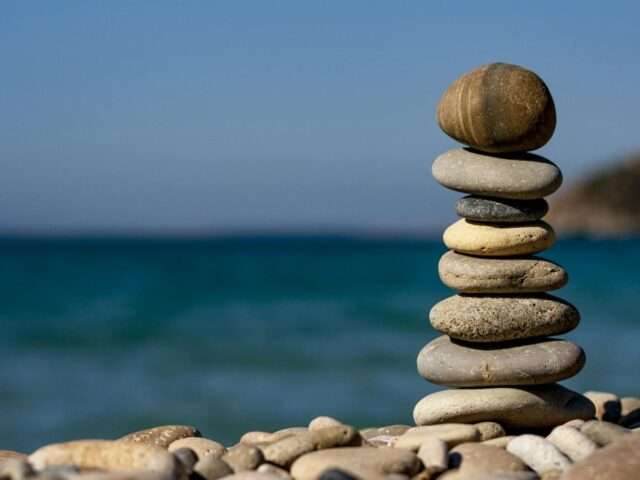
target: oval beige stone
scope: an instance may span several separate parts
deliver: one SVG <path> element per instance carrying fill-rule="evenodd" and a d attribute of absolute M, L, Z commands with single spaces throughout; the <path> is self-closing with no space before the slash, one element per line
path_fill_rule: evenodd
<path fill-rule="evenodd" d="M 134 432 L 121 437 L 119 441 L 149 444 L 165 448 L 178 439 L 190 437 L 199 437 L 200 433 L 195 427 L 184 425 L 165 425 Z"/>
<path fill-rule="evenodd" d="M 409 450 L 390 448 L 352 447 L 321 450 L 304 455 L 294 462 L 291 468 L 291 475 L 297 480 L 318 480 L 325 470 L 337 468 L 362 478 L 370 478 L 370 473 L 383 474 L 401 473 L 411 476 L 418 472 L 421 466 L 420 462 L 415 454 Z"/>
<path fill-rule="evenodd" d="M 29 456 L 29 460 L 37 470 L 41 470 L 47 467 L 59 465 L 74 465 L 80 468 L 87 469 L 118 470 L 148 470 L 172 474 L 178 470 L 178 466 L 176 458 L 164 448 L 153 445 L 141 443 L 100 440 L 80 440 L 63 443 L 51 444 L 40 448 Z"/>
<path fill-rule="evenodd" d="M 560 266 L 552 262 L 538 257 L 522 258 L 493 258 L 479 257 L 461 254 L 454 251 L 448 251 L 440 259 L 438 269 L 440 278 L 445 285 L 462 293 L 502 294 L 536 292 L 544 292 L 554 290 L 564 286 L 568 280 L 567 272 Z"/>
<path fill-rule="evenodd" d="M 457 423 L 445 423 L 445 424 L 414 427 L 408 430 L 403 435 L 399 436 L 394 444 L 394 448 L 402 448 L 417 451 L 426 438 L 435 437 L 445 442 L 449 448 L 451 448 L 461 443 L 468 442 L 474 442 L 480 440 L 480 434 L 477 428 L 472 425 Z"/>
<path fill-rule="evenodd" d="M 526 224 L 509 225 L 505 224 L 485 224 L 473 223 L 465 219 L 461 219 L 446 229 L 443 235 L 443 241 L 448 248 L 462 254 L 481 256 L 493 256 L 498 257 L 509 256 L 528 255 L 540 252 L 551 247 L 555 241 L 555 235 L 551 226 L 543 221 L 539 221 Z"/>
<path fill-rule="evenodd" d="M 173 452 L 181 448 L 188 448 L 194 451 L 200 460 L 206 456 L 213 455 L 220 458 L 226 452 L 226 448 L 220 443 L 207 438 L 195 437 L 188 437 L 186 438 L 178 439 L 170 444 L 168 448 L 169 451 Z"/>
<path fill-rule="evenodd" d="M 473 423 L 485 421 L 495 421 L 507 428 L 544 428 L 553 427 L 574 418 L 588 419 L 593 417 L 594 411 L 593 405 L 588 399 L 577 393 L 556 384 L 537 387 L 519 388 L 498 387 L 494 388 L 445 390 L 428 395 L 418 402 L 414 409 L 413 416 L 417 425 L 432 425 L 442 423 Z"/>
<path fill-rule="evenodd" d="M 435 384 L 463 387 L 529 385 L 551 383 L 574 376 L 581 370 L 585 363 L 585 354 L 579 346 L 569 341 L 554 339 L 541 340 L 534 343 L 483 344 L 475 343 L 460 343 L 445 335 L 437 338 L 426 345 L 418 355 L 417 364 L 419 375 Z"/>
<path fill-rule="evenodd" d="M 467 149 L 453 149 L 442 154 L 435 159 L 432 165 L 432 173 L 436 181 L 445 187 L 457 191 L 485 197 L 510 199 L 515 200 L 532 200 L 541 198 L 549 195 L 556 191 L 562 184 L 562 175 L 560 170 L 556 165 L 545 158 L 532 154 L 520 154 L 512 156 L 494 156 Z"/>
<path fill-rule="evenodd" d="M 566 480 L 630 480 L 638 478 L 640 471 L 640 434 L 632 434 L 625 436 L 619 440 L 603 448 L 596 451 L 584 460 L 575 464 L 567 470 L 562 478 Z"/>
<path fill-rule="evenodd" d="M 552 137 L 556 123 L 556 115 L 553 99 L 545 83 L 533 72 L 517 65 L 502 63 L 494 63 L 482 66 L 464 74 L 452 83 L 442 96 L 437 109 L 437 120 L 440 127 L 446 134 L 459 141 L 484 151 L 493 152 L 501 152 L 534 150 L 544 145 Z"/>
<path fill-rule="evenodd" d="M 528 471 L 527 465 L 519 458 L 499 447 L 482 444 L 467 443 L 456 447 L 450 452 L 449 457 L 450 468 L 455 468 L 461 473 L 475 473 L 473 474 Z"/>
<path fill-rule="evenodd" d="M 578 311 L 570 303 L 547 294 L 532 294 L 528 296 L 477 296 L 455 295 L 439 302 L 430 310 L 429 319 L 434 329 L 455 339 L 470 342 L 500 342 L 560 334 L 570 331 L 578 325 L 580 318 Z"/>

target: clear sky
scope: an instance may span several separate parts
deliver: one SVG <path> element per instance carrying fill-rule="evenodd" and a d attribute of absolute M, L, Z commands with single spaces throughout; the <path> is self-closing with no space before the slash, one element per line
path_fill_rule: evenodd
<path fill-rule="evenodd" d="M 540 73 L 555 97 L 559 124 L 552 142 L 538 152 L 561 165 L 567 184 L 593 167 L 640 148 L 638 113 L 640 106 L 640 6 L 637 2 L 479 1 L 196 1 L 85 1 L 29 2 L 3 0 L 0 8 L 0 228 L 6 231 L 150 231 L 221 232 L 239 229 L 297 229 L 434 230 L 454 219 L 453 202 L 458 195 L 438 186 L 430 177 L 430 163 L 436 155 L 457 145 L 440 131 L 434 119 L 435 106 L 448 84 L 465 71 L 494 60 L 520 64 Z"/>

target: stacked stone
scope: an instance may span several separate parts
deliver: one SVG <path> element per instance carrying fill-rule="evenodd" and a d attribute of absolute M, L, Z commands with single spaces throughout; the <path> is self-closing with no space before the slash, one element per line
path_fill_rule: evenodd
<path fill-rule="evenodd" d="M 450 250 L 439 261 L 439 272 L 442 282 L 459 293 L 434 305 L 429 315 L 432 326 L 444 335 L 425 345 L 417 360 L 419 374 L 431 382 L 456 388 L 431 394 L 419 401 L 414 410 L 414 419 L 419 426 L 448 422 L 471 422 L 494 421 L 513 429 L 553 427 L 575 418 L 589 419 L 594 415 L 593 405 L 588 399 L 555 383 L 578 374 L 585 362 L 584 350 L 572 342 L 548 337 L 569 332 L 579 324 L 579 313 L 571 304 L 547 293 L 565 285 L 568 275 L 561 266 L 534 255 L 552 246 L 555 240 L 553 228 L 540 219 L 547 213 L 548 205 L 544 198 L 558 189 L 562 181 L 561 171 L 553 162 L 527 151 L 542 147 L 551 137 L 555 129 L 556 117 L 553 100 L 545 84 L 535 73 L 514 65 L 496 63 L 481 67 L 462 76 L 449 87 L 438 106 L 437 119 L 445 133 L 469 147 L 450 150 L 437 158 L 431 167 L 435 179 L 446 188 L 470 194 L 457 202 L 456 209 L 461 219 L 446 229 L 442 240 Z"/>

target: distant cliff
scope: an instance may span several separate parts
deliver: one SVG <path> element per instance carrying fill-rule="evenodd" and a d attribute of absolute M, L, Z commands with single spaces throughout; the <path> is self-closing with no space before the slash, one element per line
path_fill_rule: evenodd
<path fill-rule="evenodd" d="M 575 184 L 564 188 L 551 201 L 550 213 L 546 218 L 559 234 L 579 235 L 612 236 L 640 235 L 640 152 L 620 163 L 594 172 Z"/>

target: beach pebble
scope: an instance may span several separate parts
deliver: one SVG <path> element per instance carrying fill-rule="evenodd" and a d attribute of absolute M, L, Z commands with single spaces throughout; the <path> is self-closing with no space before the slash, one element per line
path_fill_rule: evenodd
<path fill-rule="evenodd" d="M 261 448 L 265 461 L 274 464 L 278 466 L 287 468 L 298 458 L 306 453 L 313 451 L 315 448 L 313 440 L 309 432 L 304 433 L 291 436 L 265 446 Z"/>
<path fill-rule="evenodd" d="M 277 466 L 265 463 L 259 466 L 257 470 L 258 473 L 270 474 L 271 475 L 277 477 L 282 480 L 292 480 L 291 476 L 287 470 L 277 467 Z"/>
<path fill-rule="evenodd" d="M 520 458 L 498 447 L 475 443 L 467 443 L 456 447 L 449 453 L 449 468 L 456 469 L 463 474 L 469 473 L 478 475 L 482 474 L 510 472 L 527 471 L 528 467 Z"/>
<path fill-rule="evenodd" d="M 464 442 L 471 442 L 478 441 L 481 436 L 476 426 L 459 423 L 445 423 L 437 425 L 420 426 L 409 429 L 402 435 L 397 438 L 394 447 L 416 451 L 427 437 L 435 437 L 445 442 L 449 448 Z"/>
<path fill-rule="evenodd" d="M 320 476 L 320 480 L 361 480 L 357 478 L 341 469 L 333 468 L 326 471 Z"/>
<path fill-rule="evenodd" d="M 575 428 L 566 426 L 558 426 L 547 436 L 547 440 L 554 444 L 559 450 L 574 462 L 578 462 L 586 458 L 598 448 L 598 445 L 585 435 Z"/>
<path fill-rule="evenodd" d="M 408 450 L 392 448 L 350 447 L 341 448 L 329 449 L 312 452 L 302 456 L 294 462 L 291 468 L 291 475 L 297 480 L 317 480 L 326 470 L 337 468 L 357 477 L 371 478 L 371 472 L 380 475 L 394 473 L 413 475 L 419 471 L 421 466 L 420 462 L 414 453 Z"/>
<path fill-rule="evenodd" d="M 484 442 L 493 439 L 505 436 L 506 433 L 503 427 L 498 423 L 489 421 L 474 423 L 474 427 L 479 431 L 480 435 L 479 441 Z"/>
<path fill-rule="evenodd" d="M 584 460 L 574 465 L 569 469 L 565 473 L 561 480 L 635 480 L 640 478 L 640 435 L 633 434 L 628 435 L 609 445 L 596 451 Z"/>
<path fill-rule="evenodd" d="M 556 121 L 555 107 L 552 97 L 546 85 L 535 73 L 520 66 L 504 63 L 491 63 L 480 67 L 466 73 L 453 82 L 444 93 L 437 107 L 437 120 L 440 127 L 446 134 L 460 142 L 488 152 L 507 152 L 533 150 L 541 147 L 549 141 L 555 129 Z"/>
<path fill-rule="evenodd" d="M 544 438 L 536 435 L 526 434 L 519 436 L 507 444 L 507 451 L 518 457 L 532 469 L 539 474 L 554 470 L 559 470 L 563 471 L 571 465 L 570 460 L 558 450 L 556 446 Z"/>
<path fill-rule="evenodd" d="M 169 445 L 168 450 L 172 452 L 179 449 L 188 448 L 194 451 L 200 460 L 206 456 L 211 455 L 219 457 L 223 455 L 226 451 L 225 447 L 221 444 L 215 441 L 206 438 L 198 437 L 189 437 L 174 441 Z"/>
<path fill-rule="evenodd" d="M 596 418 L 599 420 L 615 423 L 619 421 L 621 414 L 621 403 L 619 397 L 616 395 L 608 392 L 588 391 L 583 394 L 586 397 L 594 403 L 596 411 Z"/>
<path fill-rule="evenodd" d="M 471 423 L 486 421 L 496 421 L 506 428 L 544 428 L 553 427 L 574 418 L 592 418 L 594 410 L 593 405 L 584 396 L 556 384 L 544 385 L 546 386 L 513 388 L 505 387 L 474 389 L 460 389 L 439 391 L 426 396 L 416 404 L 413 414 L 416 425 L 430 425 L 450 422 Z"/>
<path fill-rule="evenodd" d="M 427 471 L 432 474 L 438 473 L 444 471 L 448 468 L 448 448 L 446 443 L 436 436 L 430 436 L 428 437 L 424 437 L 418 449 L 417 456 L 421 461 Z"/>
<path fill-rule="evenodd" d="M 535 472 L 529 471 L 507 472 L 482 473 L 466 472 L 462 472 L 456 469 L 445 471 L 442 475 L 437 477 L 437 480 L 540 480 L 540 478 Z M 425 480 L 433 480 L 429 478 Z"/>
<path fill-rule="evenodd" d="M 564 426 L 571 427 L 579 429 L 585 424 L 585 420 L 579 419 L 573 419 L 563 424 Z"/>
<path fill-rule="evenodd" d="M 430 311 L 429 318 L 434 329 L 453 338 L 470 342 L 500 342 L 565 333 L 575 328 L 579 324 L 580 316 L 575 307 L 565 301 L 547 294 L 534 294 L 530 296 L 470 296 L 454 295 L 436 304 Z"/>
<path fill-rule="evenodd" d="M 491 223 L 522 223 L 535 221 L 541 219 L 548 211 L 548 204 L 545 199 L 525 200 L 501 199 L 475 196 L 469 195 L 458 200 L 456 204 L 456 212 L 459 216 L 472 221 Z"/>
<path fill-rule="evenodd" d="M 120 438 L 119 441 L 133 442 L 153 445 L 165 448 L 178 439 L 189 437 L 199 437 L 200 433 L 195 427 L 182 425 L 169 425 L 165 426 L 160 426 L 131 433 Z"/>
<path fill-rule="evenodd" d="M 585 354 L 579 346 L 569 341 L 552 339 L 539 340 L 535 343 L 499 344 L 488 346 L 484 344 L 462 344 L 445 335 L 434 339 L 421 350 L 417 358 L 417 368 L 420 375 L 434 384 L 463 387 L 488 386 L 509 386 L 551 383 L 574 376 L 581 370 L 585 362 Z"/>
<path fill-rule="evenodd" d="M 395 425 L 391 425 L 379 427 L 369 428 L 360 430 L 360 433 L 363 438 L 367 439 L 375 437 L 382 435 L 393 436 L 397 436 L 401 435 L 411 428 L 410 426 L 406 425 L 397 424 Z"/>
<path fill-rule="evenodd" d="M 268 473 L 262 473 L 255 471 L 243 471 L 223 478 L 226 480 L 280 480 L 279 476 Z"/>
<path fill-rule="evenodd" d="M 476 257 L 455 252 L 450 250 L 441 257 L 438 266 L 438 270 L 441 281 L 449 287 L 462 293 L 506 294 L 511 293 L 542 292 L 554 290 L 563 287 L 568 281 L 567 272 L 560 266 L 552 262 L 538 257 L 520 258 L 496 258 Z"/>
<path fill-rule="evenodd" d="M 116 470 L 150 470 L 169 474 L 173 474 L 179 470 L 179 464 L 175 457 L 165 449 L 150 443 L 97 440 L 79 440 L 63 443 L 51 444 L 40 448 L 29 456 L 29 460 L 36 469 L 40 470 L 50 466 L 63 465 L 74 465 L 80 468 L 87 469 Z"/>
<path fill-rule="evenodd" d="M 598 445 L 603 446 L 607 445 L 619 439 L 623 436 L 630 433 L 630 430 L 621 426 L 607 422 L 595 420 L 590 420 L 580 427 L 580 431 L 588 437 Z"/>
<path fill-rule="evenodd" d="M 230 465 L 229 465 L 219 457 L 211 455 L 207 455 L 198 461 L 194 467 L 194 471 L 206 480 L 216 480 L 233 474 L 233 470 Z"/>
<path fill-rule="evenodd" d="M 387 447 L 389 446 L 393 446 L 399 437 L 397 436 L 381 435 L 377 435 L 379 436 L 369 438 L 368 441 L 369 445 L 374 446 L 383 446 Z"/>
<path fill-rule="evenodd" d="M 338 420 L 332 417 L 326 416 L 320 416 L 313 419 L 309 424 L 308 429 L 311 431 L 316 430 L 327 427 L 336 426 L 343 426 L 344 424 Z"/>
<path fill-rule="evenodd" d="M 349 445 L 353 445 L 360 436 L 358 431 L 352 427 L 345 425 L 335 425 L 316 429 L 307 433 L 301 435 L 308 435 L 315 449 L 323 449 Z"/>
<path fill-rule="evenodd" d="M 501 448 L 505 448 L 512 439 L 516 438 L 516 436 L 512 435 L 508 436 L 505 436 L 499 437 L 484 441 L 483 444 L 487 445 L 494 446 Z"/>
<path fill-rule="evenodd" d="M 555 235 L 551 226 L 542 220 L 526 224 L 487 224 L 473 223 L 465 219 L 460 219 L 446 229 L 443 235 L 443 242 L 450 249 L 463 254 L 482 256 L 500 257 L 535 254 L 551 247 L 555 241 Z"/>
<path fill-rule="evenodd" d="M 9 451 L 0 451 L 0 453 L 4 453 L 6 455 L 0 457 L 0 479 L 5 480 L 23 480 L 36 474 L 31 464 L 27 461 L 26 457 L 10 456 L 5 453 Z M 14 454 L 18 452 L 10 452 Z"/>
<path fill-rule="evenodd" d="M 634 397 L 624 397 L 620 399 L 621 405 L 621 417 L 619 421 L 619 424 L 627 427 L 640 424 L 640 398 Z"/>
<path fill-rule="evenodd" d="M 238 444 L 228 450 L 221 458 L 226 463 L 231 467 L 235 473 L 247 470 L 255 470 L 264 460 L 263 454 L 261 450 L 255 447 L 243 444 Z"/>
<path fill-rule="evenodd" d="M 458 148 L 447 151 L 436 158 L 432 165 L 432 174 L 436 181 L 445 187 L 453 190 L 478 196 L 510 199 L 517 200 L 535 200 L 549 195 L 555 192 L 562 184 L 562 175 L 560 169 L 552 162 L 545 158 L 532 154 L 517 154 L 500 157 L 485 154 L 467 149 Z"/>

